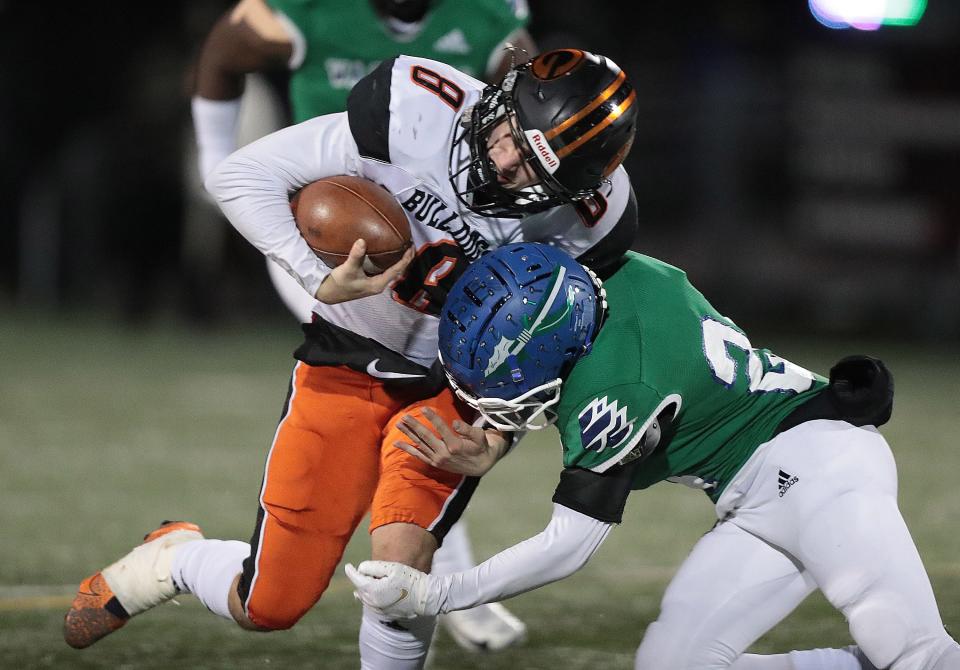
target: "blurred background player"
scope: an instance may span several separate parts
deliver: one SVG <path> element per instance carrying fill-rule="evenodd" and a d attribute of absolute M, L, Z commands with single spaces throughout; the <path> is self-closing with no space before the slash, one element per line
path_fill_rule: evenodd
<path fill-rule="evenodd" d="M 525 0 L 479 0 L 468 2 L 448 0 L 378 0 L 347 2 L 332 0 L 242 0 L 219 19 L 204 40 L 196 65 L 192 114 L 196 136 L 198 175 L 191 169 L 194 222 L 189 224 L 184 247 L 195 260 L 186 267 L 197 291 L 202 291 L 203 276 L 215 281 L 217 247 L 222 246 L 227 228 L 220 224 L 220 214 L 198 187 L 210 170 L 240 145 L 281 126 L 286 112 L 270 101 L 276 87 L 268 85 L 262 73 L 288 70 L 289 116 L 294 123 L 345 109 L 348 94 L 357 81 L 383 60 L 400 52 L 442 61 L 470 75 L 494 83 L 516 62 L 522 62 L 535 53 L 534 43 L 526 29 L 528 12 Z M 492 604 L 442 617 L 441 622 L 462 647 L 473 650 L 498 650 L 524 639 L 526 626 L 499 604 Z M 310 321 L 315 299 L 269 258 L 266 265 L 273 284 L 286 306 L 301 323 Z M 473 567 L 472 549 L 462 521 L 451 530 L 434 559 L 434 570 L 443 574 Z M 257 111 L 241 117 L 242 102 Z M 252 95 L 243 95 L 249 82 Z"/>

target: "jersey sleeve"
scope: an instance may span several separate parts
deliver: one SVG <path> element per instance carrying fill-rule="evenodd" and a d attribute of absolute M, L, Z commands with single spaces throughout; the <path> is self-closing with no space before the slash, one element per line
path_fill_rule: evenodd
<path fill-rule="evenodd" d="M 349 94 L 347 101 L 347 114 L 351 133 L 356 143 L 361 156 L 390 163 L 389 136 L 391 92 L 393 73 L 396 57 L 383 61 L 370 73 L 357 82 Z"/>
<path fill-rule="evenodd" d="M 306 184 L 328 176 L 358 173 L 359 155 L 347 126 L 346 114 L 340 113 L 318 117 L 274 132 L 236 151 L 219 164 L 206 180 L 205 185 L 233 226 L 254 246 L 286 270 L 312 296 L 330 270 L 320 261 L 300 235 L 290 209 L 289 196 Z"/>
<path fill-rule="evenodd" d="M 635 460 L 642 455 L 641 442 L 645 434 L 660 413 L 670 405 L 675 405 L 674 415 L 681 405 L 681 397 L 673 394 L 664 397 L 653 388 L 639 383 L 633 383 L 606 389 L 602 394 L 589 396 L 575 405 L 563 424 L 559 426 L 563 448 L 564 466 L 568 468 L 580 468 L 597 473 L 604 473 L 614 466 Z"/>
<path fill-rule="evenodd" d="M 483 87 L 481 82 L 443 63 L 429 59 L 401 55 L 384 61 L 355 85 L 348 96 L 347 111 L 350 129 L 362 156 L 406 167 L 448 152 L 453 133 L 461 114 Z"/>

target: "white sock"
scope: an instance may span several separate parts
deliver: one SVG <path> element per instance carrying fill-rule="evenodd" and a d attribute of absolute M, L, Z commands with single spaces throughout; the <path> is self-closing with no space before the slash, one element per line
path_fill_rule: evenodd
<path fill-rule="evenodd" d="M 436 622 L 436 617 L 423 617 L 393 621 L 387 619 L 373 610 L 364 606 L 359 638 L 361 661 L 361 670 L 420 670 L 424 665 Z"/>
<path fill-rule="evenodd" d="M 210 611 L 222 617 L 233 620 L 228 606 L 231 585 L 238 574 L 242 573 L 242 562 L 250 553 L 250 545 L 246 542 L 213 540 L 206 539 L 184 543 L 176 549 L 171 565 L 171 572 L 174 583 L 181 591 L 194 594 Z"/>
<path fill-rule="evenodd" d="M 469 538 L 467 534 L 465 521 L 461 520 L 452 526 L 445 537 L 442 546 L 434 553 L 431 573 L 445 575 L 468 570 L 474 567 L 475 565 Z"/>

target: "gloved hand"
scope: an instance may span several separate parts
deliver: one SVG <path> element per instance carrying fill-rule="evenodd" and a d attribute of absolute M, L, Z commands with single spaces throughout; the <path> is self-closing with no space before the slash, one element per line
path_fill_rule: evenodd
<path fill-rule="evenodd" d="M 351 564 L 346 564 L 344 571 L 355 587 L 354 596 L 365 604 L 385 615 L 395 618 L 412 618 L 424 615 L 435 615 L 439 613 L 440 605 L 439 590 L 429 575 L 409 566 L 400 563 L 385 561 L 364 561 L 356 568 Z"/>

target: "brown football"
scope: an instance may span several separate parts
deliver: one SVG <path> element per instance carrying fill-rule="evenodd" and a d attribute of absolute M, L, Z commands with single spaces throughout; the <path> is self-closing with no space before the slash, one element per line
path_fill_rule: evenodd
<path fill-rule="evenodd" d="M 341 264 L 348 256 L 350 248 L 357 239 L 364 239 L 367 247 L 367 261 L 363 266 L 368 273 L 375 273 L 387 268 L 399 260 L 411 243 L 409 224 L 405 212 L 393 195 L 377 183 L 360 177 L 341 175 L 318 180 L 303 187 L 291 197 L 291 208 L 301 235 L 321 260 L 331 268 Z"/>

